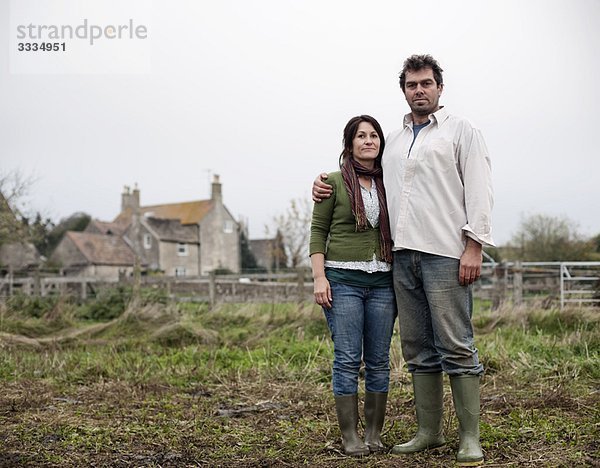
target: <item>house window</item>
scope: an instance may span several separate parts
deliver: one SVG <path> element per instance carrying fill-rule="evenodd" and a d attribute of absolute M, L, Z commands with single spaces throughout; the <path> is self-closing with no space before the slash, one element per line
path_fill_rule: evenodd
<path fill-rule="evenodd" d="M 180 265 L 180 267 L 176 267 L 174 271 L 175 272 L 175 276 L 178 277 L 186 276 L 186 271 L 185 267 L 181 267 Z"/>
<path fill-rule="evenodd" d="M 188 250 L 188 245 L 184 243 L 178 243 L 177 246 L 177 252 L 178 256 L 187 256 L 189 255 Z"/>
<path fill-rule="evenodd" d="M 229 220 L 225 220 L 227 221 L 224 221 L 223 228 L 224 233 L 232 233 L 234 229 L 234 225 L 233 221 Z"/>
<path fill-rule="evenodd" d="M 151 247 L 151 238 L 150 234 L 145 233 L 143 236 L 143 245 L 145 249 L 150 249 Z"/>

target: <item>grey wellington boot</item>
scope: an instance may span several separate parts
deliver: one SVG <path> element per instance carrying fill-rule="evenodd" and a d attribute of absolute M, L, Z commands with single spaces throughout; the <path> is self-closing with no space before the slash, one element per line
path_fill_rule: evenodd
<path fill-rule="evenodd" d="M 365 427 L 365 443 L 371 452 L 379 452 L 385 450 L 385 447 L 381 440 L 381 432 L 383 427 L 385 416 L 388 392 L 372 392 L 366 391 L 364 403 Z"/>
<path fill-rule="evenodd" d="M 443 435 L 443 373 L 413 374 L 413 382 L 415 406 L 418 426 L 418 430 L 414 438 L 408 442 L 394 446 L 392 450 L 393 454 L 407 454 L 416 452 L 441 446 L 445 444 L 445 439 Z"/>
<path fill-rule="evenodd" d="M 455 409 L 459 424 L 459 448 L 457 456 L 457 463 L 461 466 L 476 466 L 483 463 L 484 458 L 480 444 L 479 418 L 480 410 L 480 394 L 479 385 L 480 381 L 479 376 L 470 375 L 451 376 L 450 381 Z"/>
<path fill-rule="evenodd" d="M 352 456 L 361 456 L 369 454 L 369 449 L 360 438 L 357 431 L 358 419 L 358 398 L 356 394 L 353 395 L 335 396 L 336 413 L 337 413 L 339 427 L 342 434 L 342 442 L 345 454 Z"/>

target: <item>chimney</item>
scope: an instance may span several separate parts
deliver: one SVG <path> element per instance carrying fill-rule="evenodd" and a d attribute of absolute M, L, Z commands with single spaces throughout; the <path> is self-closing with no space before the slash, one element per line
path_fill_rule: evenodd
<path fill-rule="evenodd" d="M 222 202 L 222 186 L 220 182 L 219 181 L 219 175 L 214 174 L 216 175 L 213 175 L 212 190 L 211 195 L 211 200 L 216 201 Z"/>
<path fill-rule="evenodd" d="M 139 210 L 140 204 L 140 192 L 138 188 L 136 183 L 132 192 L 129 186 L 125 186 L 122 195 L 122 202 L 121 211 L 123 212 L 129 210 L 135 212 Z"/>

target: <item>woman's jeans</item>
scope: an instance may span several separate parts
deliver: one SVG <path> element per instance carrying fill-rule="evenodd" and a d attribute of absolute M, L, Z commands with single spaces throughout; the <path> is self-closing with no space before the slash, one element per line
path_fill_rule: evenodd
<path fill-rule="evenodd" d="M 359 287 L 330 281 L 333 300 L 331 310 L 323 307 L 334 345 L 333 379 L 333 392 L 335 396 L 358 394 L 358 378 L 362 359 L 365 365 L 365 389 L 370 392 L 387 392 L 389 383 L 389 351 L 397 310 L 392 286 L 386 287 Z"/>
<path fill-rule="evenodd" d="M 394 251 L 393 265 L 394 287 L 397 300 L 402 350 L 409 372 L 424 373 L 445 372 L 450 375 L 479 375 L 483 373 L 483 367 L 479 362 L 477 350 L 474 346 L 473 331 L 471 320 L 472 314 L 472 286 L 462 286 L 459 282 L 459 259 L 450 258 L 411 250 Z"/>

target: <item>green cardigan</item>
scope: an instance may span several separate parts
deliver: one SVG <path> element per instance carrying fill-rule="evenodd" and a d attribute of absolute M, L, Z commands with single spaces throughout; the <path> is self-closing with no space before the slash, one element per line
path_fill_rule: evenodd
<path fill-rule="evenodd" d="M 373 228 L 369 225 L 366 231 L 356 232 L 356 222 L 351 210 L 350 200 L 340 171 L 328 174 L 327 183 L 333 187 L 333 193 L 330 198 L 314 204 L 311 228 L 309 251 L 310 255 L 317 253 L 324 253 L 326 260 L 339 261 L 371 261 L 375 252 L 377 259 L 381 260 L 379 228 Z"/>

